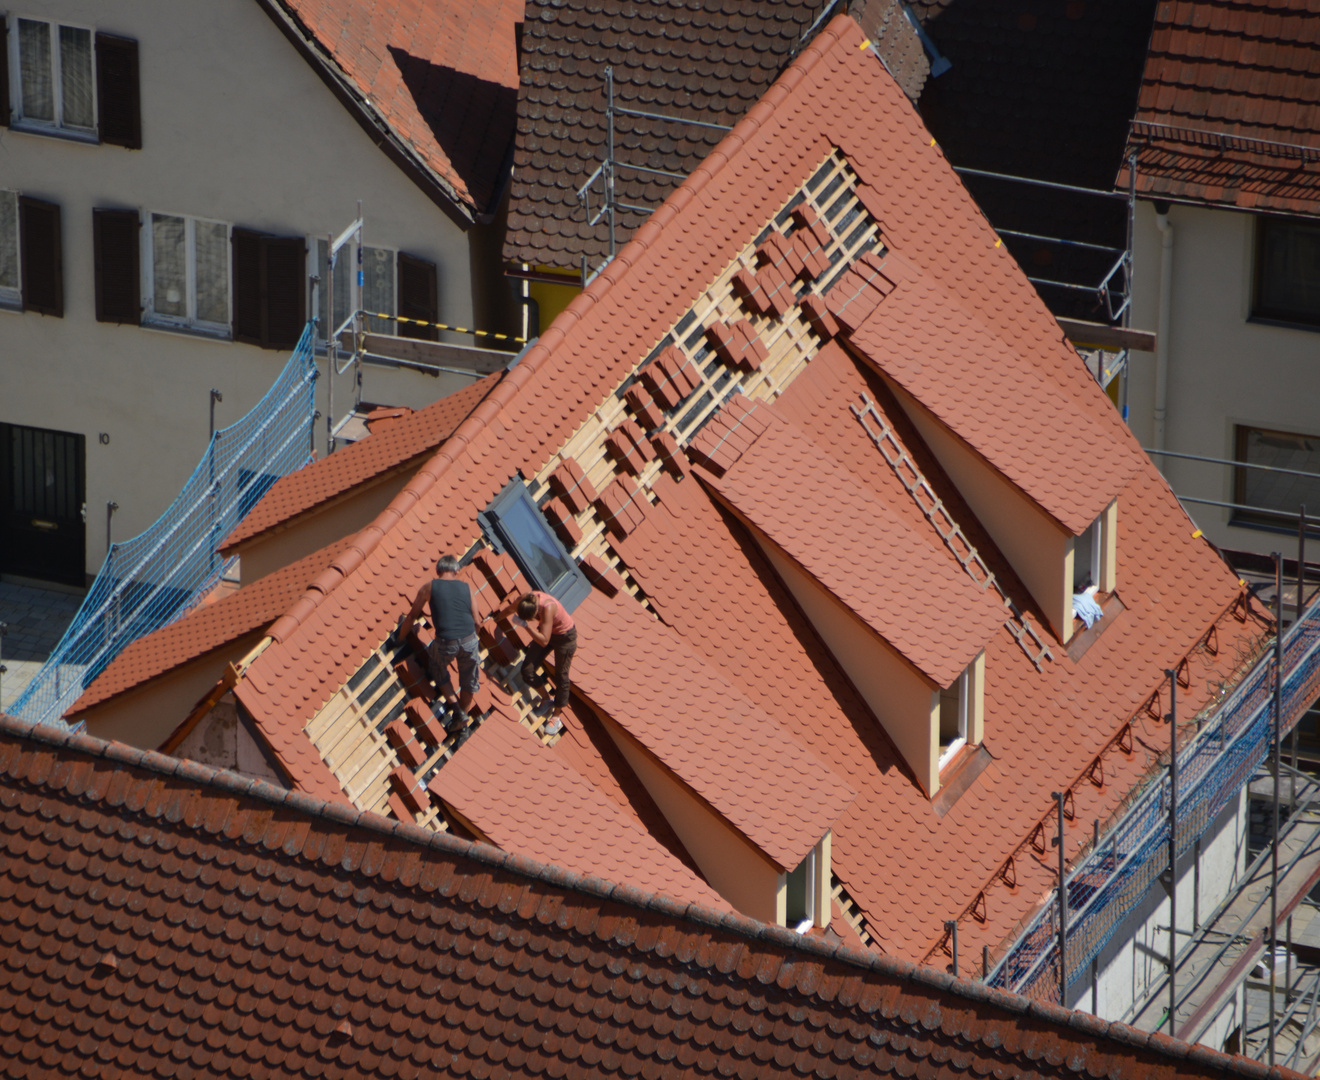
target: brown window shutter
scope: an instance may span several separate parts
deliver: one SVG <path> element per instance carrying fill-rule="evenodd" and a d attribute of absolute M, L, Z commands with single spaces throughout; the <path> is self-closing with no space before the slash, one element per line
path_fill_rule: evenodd
<path fill-rule="evenodd" d="M 236 227 L 231 230 L 231 260 L 233 307 L 232 335 L 235 341 L 262 345 L 262 270 L 261 233 Z"/>
<path fill-rule="evenodd" d="M 400 252 L 397 257 L 398 289 L 398 316 L 432 322 L 438 321 L 437 267 L 434 263 Z M 434 327 L 399 322 L 398 327 L 398 336 L 434 341 L 439 337 Z"/>
<path fill-rule="evenodd" d="M 10 119 L 7 31 L 7 20 L 4 14 L 0 12 L 0 127 L 9 127 Z"/>
<path fill-rule="evenodd" d="M 97 32 L 95 44 L 99 135 L 103 143 L 134 149 L 142 148 L 140 105 L 138 41 Z"/>
<path fill-rule="evenodd" d="M 262 276 L 261 299 L 261 346 L 274 349 L 289 349 L 297 344 L 305 325 L 306 265 L 306 246 L 303 237 L 262 237 L 261 242 L 261 264 Z"/>
<path fill-rule="evenodd" d="M 137 211 L 101 209 L 93 209 L 95 300 L 97 321 L 122 324 L 139 324 L 141 311 L 140 250 L 140 219 Z"/>
<path fill-rule="evenodd" d="M 60 206 L 21 195 L 19 200 L 21 281 L 24 310 L 62 317 L 63 308 Z"/>

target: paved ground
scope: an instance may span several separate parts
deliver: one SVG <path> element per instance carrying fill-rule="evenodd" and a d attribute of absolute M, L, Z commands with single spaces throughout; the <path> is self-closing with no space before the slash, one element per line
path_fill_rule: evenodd
<path fill-rule="evenodd" d="M 77 610 L 82 598 L 76 595 L 0 581 L 0 623 L 7 624 L 7 631 L 0 641 L 0 660 L 8 670 L 0 676 L 0 709 L 6 708 L 19 696 L 58 642 Z"/>

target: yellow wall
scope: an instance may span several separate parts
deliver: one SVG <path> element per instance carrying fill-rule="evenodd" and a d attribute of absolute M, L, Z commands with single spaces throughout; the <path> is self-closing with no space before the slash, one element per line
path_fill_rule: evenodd
<path fill-rule="evenodd" d="M 972 510 L 1035 599 L 1060 641 L 1067 642 L 1073 627 L 1071 558 L 1073 537 L 1069 533 L 958 438 L 917 401 L 887 378 L 886 382 L 921 435 Z"/>
<path fill-rule="evenodd" d="M 780 868 L 739 832 L 703 802 L 614 721 L 598 713 L 608 733 L 663 814 L 711 886 L 739 912 L 766 922 L 783 922 L 779 917 L 781 883 Z"/>
<path fill-rule="evenodd" d="M 241 585 L 247 585 L 334 542 L 349 537 L 369 525 L 411 478 L 414 470 L 406 469 L 389 474 L 373 483 L 354 488 L 342 499 L 295 520 L 288 525 L 262 534 L 239 546 Z"/>
<path fill-rule="evenodd" d="M 552 284 L 545 282 L 533 281 L 528 283 L 529 294 L 539 304 L 540 328 L 542 334 L 554 320 L 582 290 L 577 286 Z M 539 266 L 535 269 L 545 272 L 563 272 L 555 268 Z"/>
<path fill-rule="evenodd" d="M 264 630 L 259 630 L 221 648 L 212 651 L 131 691 L 117 696 L 77 716 L 85 721 L 87 734 L 106 740 L 117 740 L 136 747 L 154 750 L 163 744 L 221 677 L 227 664 L 239 660 L 261 640 Z"/>
<path fill-rule="evenodd" d="M 816 630 L 866 702 L 928 795 L 938 791 L 939 727 L 939 691 L 837 599 L 771 541 L 753 528 L 753 536 Z"/>

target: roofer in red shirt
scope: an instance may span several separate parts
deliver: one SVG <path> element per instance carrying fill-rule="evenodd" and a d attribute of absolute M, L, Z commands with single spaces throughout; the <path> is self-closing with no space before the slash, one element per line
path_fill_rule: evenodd
<path fill-rule="evenodd" d="M 555 596 L 539 591 L 533 591 L 521 597 L 517 604 L 498 613 L 496 617 L 516 608 L 517 615 L 524 621 L 533 638 L 533 644 L 527 648 L 521 671 L 523 679 L 528 685 L 539 688 L 544 686 L 547 676 L 536 671 L 552 650 L 555 657 L 555 695 L 536 708 L 537 715 L 551 714 L 543 730 L 546 735 L 558 734 L 562 729 L 560 714 L 569 702 L 571 660 L 577 649 L 577 634 L 574 619 Z"/>
<path fill-rule="evenodd" d="M 465 724 L 479 686 L 481 663 L 476 629 L 480 621 L 475 598 L 468 584 L 456 577 L 461 563 L 454 555 L 444 555 L 436 563 L 437 578 L 421 587 L 409 612 L 399 627 L 399 639 L 406 639 L 416 619 L 428 603 L 435 636 L 427 651 L 432 680 L 444 698 L 457 712 L 446 724 L 446 729 Z M 460 694 L 456 700 L 449 673 L 449 661 L 457 659 Z"/>

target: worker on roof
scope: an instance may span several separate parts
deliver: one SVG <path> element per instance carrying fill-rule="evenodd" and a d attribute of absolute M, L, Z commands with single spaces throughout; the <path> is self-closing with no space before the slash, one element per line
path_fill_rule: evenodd
<path fill-rule="evenodd" d="M 534 643 L 527 649 L 521 670 L 522 678 L 528 685 L 539 689 L 544 687 L 547 676 L 537 670 L 552 650 L 555 657 L 555 693 L 552 699 L 547 698 L 535 711 L 538 716 L 550 715 L 542 731 L 548 735 L 558 734 L 563 726 L 560 714 L 569 702 L 571 662 L 577 648 L 577 633 L 574 619 L 556 597 L 543 592 L 533 591 L 523 596 L 513 605 L 496 614 L 496 618 L 513 610 L 526 625 Z"/>
<path fill-rule="evenodd" d="M 481 621 L 474 596 L 468 584 L 457 577 L 461 561 L 451 554 L 445 554 L 436 563 L 437 578 L 421 587 L 409 612 L 399 627 L 399 638 L 406 639 L 416 619 L 429 603 L 430 618 L 435 635 L 427 651 L 432 680 L 452 711 L 445 730 L 465 726 L 479 686 L 481 663 L 476 628 Z M 450 660 L 457 660 L 460 694 L 455 696 L 449 672 Z"/>

